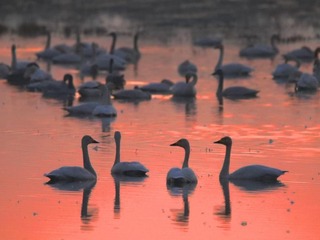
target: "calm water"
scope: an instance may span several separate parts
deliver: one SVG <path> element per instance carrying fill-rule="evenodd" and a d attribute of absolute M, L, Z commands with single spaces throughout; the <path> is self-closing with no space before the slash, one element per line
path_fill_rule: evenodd
<path fill-rule="evenodd" d="M 261 90 L 257 99 L 238 101 L 225 100 L 222 111 L 215 96 L 217 80 L 210 75 L 218 57 L 218 51 L 210 49 L 204 50 L 192 46 L 192 30 L 177 28 L 172 30 L 176 34 L 163 42 L 150 32 L 140 38 L 141 59 L 136 72 L 131 64 L 124 73 L 127 81 L 127 88 L 167 78 L 177 81 L 182 79 L 177 72 L 177 65 L 187 59 L 195 63 L 200 71 L 196 99 L 185 101 L 175 101 L 169 96 L 153 96 L 152 100 L 135 103 L 112 100 L 119 115 L 113 119 L 66 117 L 62 108 L 65 103 L 52 99 L 45 99 L 38 93 L 31 93 L 9 85 L 4 80 L 0 81 L 1 179 L 2 193 L 0 197 L 1 211 L 1 239 L 142 239 L 146 238 L 159 239 L 319 239 L 320 165 L 319 159 L 320 129 L 320 93 L 310 94 L 294 94 L 293 85 L 280 84 L 272 80 L 271 72 L 281 61 L 281 55 L 272 60 L 245 60 L 238 57 L 239 50 L 243 45 L 239 38 L 225 39 L 225 63 L 236 61 L 252 66 L 255 70 L 250 78 L 226 80 L 225 86 L 242 85 Z M 220 185 L 218 177 L 224 158 L 224 147 L 212 143 L 227 134 L 234 139 L 231 164 L 231 171 L 248 164 L 263 164 L 290 171 L 280 178 L 281 183 L 275 186 L 229 185 Z M 98 175 L 97 184 L 78 191 L 51 187 L 44 184 L 47 180 L 42 174 L 64 165 L 81 165 L 82 159 L 80 144 L 81 136 L 88 134 L 101 143 L 89 147 L 91 161 Z M 190 166 L 194 169 L 199 179 L 198 185 L 190 189 L 167 189 L 165 178 L 169 168 L 182 165 L 183 149 L 168 146 L 181 138 L 189 139 L 191 146 Z M 115 154 L 115 145 L 113 135 L 117 130 L 122 132 L 122 143 L 121 156 L 123 160 L 139 160 L 150 169 L 149 177 L 141 181 L 128 181 L 124 179 L 114 179 L 110 173 Z M 10 46 L 17 43 L 19 59 L 35 59 L 35 53 L 44 47 L 45 37 L 31 39 L 21 38 L 14 35 L 6 35 L 1 37 L 0 62 L 11 63 Z M 50 70 L 55 79 L 60 79 L 67 72 L 73 73 L 77 87 L 81 82 L 77 69 L 51 65 Z M 319 40 L 279 45 L 281 54 L 306 44 L 313 49 L 319 45 Z M 109 49 L 110 39 L 106 37 L 83 37 L 84 41 L 94 41 Z M 119 40 L 118 46 L 131 45 L 131 37 L 123 36 Z M 52 43 L 66 42 L 73 43 L 73 39 L 65 39 L 56 34 Z M 303 64 L 301 69 L 308 72 L 312 70 L 312 64 Z M 42 68 L 47 69 L 46 63 L 40 62 Z M 100 81 L 104 80 L 104 73 L 100 73 Z M 78 95 L 73 104 L 79 104 Z"/>

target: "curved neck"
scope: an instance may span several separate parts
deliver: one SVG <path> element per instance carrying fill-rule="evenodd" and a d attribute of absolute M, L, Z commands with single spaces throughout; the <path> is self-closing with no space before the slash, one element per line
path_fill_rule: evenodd
<path fill-rule="evenodd" d="M 222 78 L 224 78 L 221 74 L 217 76 L 219 77 L 218 87 L 216 92 L 216 96 L 219 98 L 222 96 L 223 86 L 224 79 Z"/>
<path fill-rule="evenodd" d="M 49 31 L 47 34 L 47 39 L 45 47 L 45 50 L 50 48 L 51 44 L 51 34 Z"/>
<path fill-rule="evenodd" d="M 232 144 L 228 145 L 226 145 L 226 150 L 225 157 L 222 169 L 221 169 L 219 177 L 220 179 L 223 178 L 227 178 L 229 174 L 230 158 L 231 152 L 231 148 Z"/>
<path fill-rule="evenodd" d="M 97 176 L 97 175 L 91 164 L 88 151 L 88 144 L 82 143 L 83 160 L 83 164 L 85 169 L 92 173 L 93 175 Z"/>
<path fill-rule="evenodd" d="M 12 56 L 11 66 L 12 70 L 16 70 L 17 59 L 16 56 L 16 48 L 13 46 L 11 50 Z"/>
<path fill-rule="evenodd" d="M 116 146 L 116 153 L 115 158 L 114 165 L 120 162 L 120 138 L 116 138 L 115 140 Z"/>
<path fill-rule="evenodd" d="M 314 53 L 314 58 L 317 59 L 318 59 L 320 51 L 320 47 L 316 48 L 316 49 Z"/>
<path fill-rule="evenodd" d="M 190 148 L 189 144 L 184 147 L 185 151 L 184 161 L 182 167 L 183 168 L 185 168 L 190 167 L 188 165 L 190 153 Z"/>
<path fill-rule="evenodd" d="M 192 76 L 192 81 L 188 82 L 192 85 L 195 86 L 198 80 L 198 78 L 196 74 L 192 74 L 191 78 Z"/>
<path fill-rule="evenodd" d="M 219 69 L 220 68 L 221 68 L 223 61 L 224 52 L 224 48 L 225 47 L 221 46 L 217 49 L 219 49 L 219 57 L 217 63 L 215 67 L 215 70 Z"/>
<path fill-rule="evenodd" d="M 115 49 L 117 37 L 116 34 L 112 34 L 111 37 L 112 35 L 112 41 L 110 49 L 110 54 L 114 54 L 113 53 Z"/>
<path fill-rule="evenodd" d="M 139 51 L 138 42 L 139 33 L 137 33 L 134 35 L 133 48 L 137 51 Z"/>

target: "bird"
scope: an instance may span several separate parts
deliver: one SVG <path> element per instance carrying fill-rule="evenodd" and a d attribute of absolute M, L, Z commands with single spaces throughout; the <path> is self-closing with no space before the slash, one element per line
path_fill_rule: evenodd
<path fill-rule="evenodd" d="M 133 101 L 138 100 L 149 100 L 151 99 L 151 95 L 149 92 L 145 92 L 140 89 L 140 88 L 136 86 L 134 89 L 125 89 L 119 90 L 113 93 L 112 92 L 112 96 L 116 99 Z"/>
<path fill-rule="evenodd" d="M 47 39 L 45 47 L 42 51 L 36 52 L 36 55 L 38 59 L 50 60 L 55 57 L 63 53 L 60 49 L 53 47 L 51 47 L 51 32 L 49 31 L 47 31 Z"/>
<path fill-rule="evenodd" d="M 11 71 L 11 67 L 8 65 L 4 63 L 0 63 L 0 79 L 6 79 L 8 75 L 9 75 Z"/>
<path fill-rule="evenodd" d="M 37 92 L 50 91 L 50 89 L 57 89 L 62 87 L 66 85 L 66 83 L 68 80 L 68 74 L 65 74 L 63 78 L 63 80 L 54 80 L 54 79 L 43 81 L 34 82 L 30 82 L 26 87 L 28 91 L 35 91 Z"/>
<path fill-rule="evenodd" d="M 133 48 L 125 47 L 118 48 L 114 50 L 113 54 L 123 59 L 128 63 L 136 63 L 140 60 L 141 56 L 140 49 L 139 51 L 138 41 L 140 32 L 138 31 L 134 34 L 133 43 Z"/>
<path fill-rule="evenodd" d="M 197 84 L 198 78 L 197 74 L 193 73 L 189 73 L 185 75 L 186 81 L 181 81 L 174 84 L 170 89 L 174 97 L 195 97 L 196 95 L 196 90 L 195 85 Z M 191 78 L 191 82 L 190 80 Z"/>
<path fill-rule="evenodd" d="M 286 170 L 282 170 L 262 165 L 249 165 L 241 168 L 237 170 L 230 174 L 229 175 L 230 158 L 231 154 L 232 140 L 230 136 L 225 136 L 219 140 L 212 143 L 226 145 L 226 150 L 224 162 L 221 170 L 219 176 L 220 179 L 227 179 L 232 181 L 232 179 L 237 180 L 247 180 L 267 182 L 273 182 L 277 181 L 277 178 L 287 172 Z"/>
<path fill-rule="evenodd" d="M 223 44 L 218 44 L 213 48 L 221 50 L 220 51 L 219 58 L 215 67 L 215 70 L 220 69 L 223 71 L 225 77 L 238 77 L 249 76 L 250 74 L 254 69 L 245 65 L 238 63 L 230 63 L 222 65 L 224 56 L 224 48 Z"/>
<path fill-rule="evenodd" d="M 224 75 L 223 71 L 220 68 L 213 73 L 211 74 L 213 75 L 217 75 L 219 79 L 219 83 L 218 86 L 216 93 L 216 95 L 220 100 L 223 96 L 224 97 L 231 99 L 241 99 L 252 98 L 256 97 L 256 96 L 259 91 L 254 89 L 246 88 L 248 87 L 238 86 L 234 86 L 223 89 Z"/>
<path fill-rule="evenodd" d="M 293 50 L 283 55 L 285 57 L 288 59 L 295 59 L 293 58 L 300 60 L 298 61 L 308 62 L 312 61 L 317 58 L 318 54 L 320 51 L 320 47 L 316 48 L 314 51 L 308 47 L 306 46 L 302 46 L 301 48 Z"/>
<path fill-rule="evenodd" d="M 46 97 L 60 98 L 61 97 L 63 98 L 68 96 L 72 96 L 74 95 L 76 90 L 74 85 L 73 82 L 73 76 L 70 74 L 65 74 L 64 77 L 64 82 L 63 80 L 62 84 L 52 85 L 48 88 L 43 89 L 43 96 Z"/>
<path fill-rule="evenodd" d="M 280 39 L 279 35 L 275 34 L 274 33 L 271 37 L 270 42 L 271 40 L 271 45 L 267 45 L 259 44 L 251 45 L 241 50 L 240 50 L 239 54 L 241 57 L 254 58 L 271 58 L 275 56 L 279 51 L 275 44 L 275 42 L 280 40 Z"/>
<path fill-rule="evenodd" d="M 118 90 L 123 89 L 126 83 L 126 81 L 124 77 L 124 74 L 120 74 L 118 71 L 114 71 L 113 67 L 114 61 L 114 59 L 110 59 L 109 63 L 108 74 L 106 77 L 106 83 L 112 83 L 114 87 L 114 90 Z"/>
<path fill-rule="evenodd" d="M 93 180 L 97 178 L 97 175 L 94 169 L 91 164 L 88 151 L 88 145 L 92 143 L 99 143 L 98 141 L 94 140 L 91 136 L 87 135 L 85 135 L 84 137 L 83 135 L 81 142 L 83 157 L 83 167 L 75 166 L 64 166 L 43 175 L 50 179 L 49 184 L 61 181 L 67 182 L 76 181 L 80 181 Z"/>
<path fill-rule="evenodd" d="M 139 88 L 143 91 L 150 92 L 148 93 L 155 94 L 167 94 L 171 93 L 170 87 L 171 88 L 174 84 L 171 80 L 165 79 L 164 79 L 160 81 L 162 82 L 154 82 L 144 85 L 140 87 Z"/>
<path fill-rule="evenodd" d="M 190 61 L 188 60 L 187 60 L 183 61 L 183 62 L 179 64 L 178 68 L 178 72 L 181 76 L 185 77 L 184 76 L 189 73 L 193 73 L 196 74 L 198 70 L 196 65 Z"/>
<path fill-rule="evenodd" d="M 120 131 L 115 131 L 114 136 L 116 147 L 115 161 L 111 169 L 111 174 L 114 175 L 122 175 L 134 177 L 144 177 L 149 170 L 142 164 L 141 163 L 136 161 L 130 162 L 120 162 L 120 147 L 121 135 Z"/>
<path fill-rule="evenodd" d="M 167 184 L 172 185 L 179 185 L 197 183 L 197 177 L 193 170 L 189 167 L 190 147 L 189 141 L 187 139 L 183 138 L 172 144 L 169 145 L 172 146 L 178 146 L 183 148 L 185 152 L 184 160 L 182 166 L 182 168 L 179 168 L 175 167 L 170 169 L 167 174 L 166 179 Z"/>
<path fill-rule="evenodd" d="M 284 57 L 285 63 L 279 64 L 273 72 L 272 74 L 274 79 L 280 79 L 278 78 L 287 79 L 296 72 L 298 72 L 301 64 L 299 60 L 296 58 L 290 58 Z M 288 63 L 292 61 L 295 62 L 295 65 L 294 65 Z"/>
<path fill-rule="evenodd" d="M 317 91 L 319 86 L 319 82 L 317 78 L 313 74 L 305 73 L 300 73 L 296 75 L 299 76 L 296 80 L 295 85 L 295 89 L 296 93 L 298 91 Z"/>

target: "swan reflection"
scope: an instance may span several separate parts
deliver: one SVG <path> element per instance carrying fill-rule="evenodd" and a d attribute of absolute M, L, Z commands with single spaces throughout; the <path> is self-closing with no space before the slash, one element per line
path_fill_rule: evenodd
<path fill-rule="evenodd" d="M 190 212 L 190 208 L 188 198 L 189 194 L 193 193 L 195 189 L 197 184 L 195 183 L 193 184 L 186 184 L 181 187 L 174 186 L 167 184 L 167 188 L 171 196 L 178 196 L 182 195 L 183 203 L 183 209 L 171 209 L 175 216 L 173 220 L 174 220 L 177 225 L 184 226 L 188 225 Z"/>
<path fill-rule="evenodd" d="M 185 114 L 187 117 L 190 116 L 194 116 L 197 114 L 197 110 L 196 99 L 195 97 L 190 98 L 186 97 L 172 97 L 171 100 L 173 102 L 179 111 L 184 104 L 185 109 L 184 107 Z"/>
<path fill-rule="evenodd" d="M 241 189 L 242 190 L 251 192 L 262 191 L 269 191 L 277 189 L 285 186 L 286 185 L 279 181 L 265 182 L 248 180 L 234 179 L 230 179 L 230 182 Z"/>

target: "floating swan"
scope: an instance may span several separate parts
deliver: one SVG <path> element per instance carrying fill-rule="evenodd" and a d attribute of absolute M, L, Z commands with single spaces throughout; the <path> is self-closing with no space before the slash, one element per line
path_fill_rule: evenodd
<path fill-rule="evenodd" d="M 120 90 L 112 94 L 114 98 L 115 99 L 130 100 L 134 101 L 135 100 L 149 100 L 151 99 L 151 95 L 149 92 L 145 92 L 140 89 L 137 87 L 133 88 L 135 89 L 126 89 Z"/>
<path fill-rule="evenodd" d="M 106 83 L 112 83 L 114 87 L 115 90 L 123 89 L 126 83 L 126 80 L 124 78 L 124 74 L 119 74 L 119 72 L 118 71 L 114 71 L 113 65 L 114 61 L 112 58 L 109 62 L 109 67 L 108 72 L 109 72 L 106 78 Z"/>
<path fill-rule="evenodd" d="M 277 178 L 287 172 L 282 170 L 262 165 L 251 165 L 243 167 L 230 174 L 229 175 L 230 156 L 231 154 L 232 140 L 230 137 L 226 136 L 217 141 L 213 142 L 217 144 L 222 144 L 226 146 L 226 150 L 225 159 L 219 177 L 221 179 L 227 179 L 231 180 L 234 179 L 262 181 L 277 181 Z"/>
<path fill-rule="evenodd" d="M 146 176 L 146 174 L 149 170 L 143 165 L 139 162 L 136 161 L 132 162 L 120 162 L 120 146 L 121 134 L 118 130 L 114 133 L 114 137 L 116 146 L 116 151 L 115 160 L 113 165 L 111 169 L 111 173 L 117 175 L 125 175 L 135 177 L 139 177 Z"/>
<path fill-rule="evenodd" d="M 83 156 L 83 168 L 78 166 L 65 166 L 52 171 L 49 173 L 43 175 L 51 179 L 50 180 L 49 183 L 53 183 L 59 181 L 82 181 L 96 179 L 97 175 L 90 162 L 88 150 L 88 145 L 92 143 L 98 143 L 98 141 L 94 140 L 91 136 L 85 135 L 82 139 L 81 143 Z"/>
<path fill-rule="evenodd" d="M 30 69 L 39 69 L 39 67 L 37 63 L 33 62 L 30 63 L 25 66 L 25 67 L 15 71 L 11 71 L 6 77 L 8 83 L 12 85 L 23 86 L 21 85 L 26 85 L 30 83 L 30 76 L 28 73 L 26 74 L 27 71 L 34 71 Z"/>
<path fill-rule="evenodd" d="M 198 70 L 197 69 L 196 65 L 189 61 L 190 60 L 185 60 L 185 61 L 180 64 L 179 63 L 178 69 L 178 73 L 182 76 L 184 77 L 186 74 L 191 73 L 196 74 Z"/>
<path fill-rule="evenodd" d="M 171 93 L 171 88 L 174 84 L 173 82 L 167 79 L 163 79 L 161 82 L 157 83 L 150 83 L 140 87 L 139 88 L 143 91 L 149 92 L 153 94 L 162 94 Z"/>
<path fill-rule="evenodd" d="M 126 47 L 122 47 L 115 50 L 114 50 L 113 54 L 123 59 L 128 63 L 137 63 L 139 60 L 141 56 L 141 54 L 138 45 L 139 31 L 135 33 L 133 40 L 133 48 Z"/>
<path fill-rule="evenodd" d="M 271 36 L 271 46 L 267 45 L 258 44 L 246 47 L 240 51 L 240 55 L 241 57 L 254 58 L 260 58 L 258 57 L 265 58 L 263 57 L 267 58 L 274 57 L 279 51 L 275 44 L 275 42 L 279 40 L 279 36 L 274 34 L 274 35 Z"/>
<path fill-rule="evenodd" d="M 285 57 L 285 63 L 279 64 L 273 72 L 272 74 L 274 79 L 280 78 L 287 79 L 294 73 L 299 71 L 300 63 L 300 61 L 296 58 L 288 59 L 290 58 Z M 296 65 L 292 65 L 288 63 L 290 61 L 294 61 Z"/>
<path fill-rule="evenodd" d="M 223 61 L 224 53 L 224 48 L 223 44 L 219 44 L 221 45 L 216 45 L 216 47 L 215 48 L 220 50 L 219 58 L 217 63 L 215 67 L 215 70 L 220 69 L 223 71 L 225 77 L 236 77 L 249 76 L 250 74 L 253 70 L 253 68 L 249 67 L 239 63 L 230 63 L 222 65 Z"/>
<path fill-rule="evenodd" d="M 300 74 L 300 76 L 297 80 L 295 84 L 295 91 L 317 91 L 317 90 L 319 86 L 319 82 L 317 78 L 313 75 L 308 73 L 300 73 L 298 75 Z"/>
<path fill-rule="evenodd" d="M 299 59 L 297 60 L 308 62 L 313 60 L 318 57 L 317 56 L 320 51 L 320 47 L 316 48 L 314 51 L 308 47 L 306 46 L 304 46 L 299 49 L 296 49 L 289 52 L 283 55 L 285 57 L 288 59 Z"/>
<path fill-rule="evenodd" d="M 58 89 L 65 85 L 68 80 L 68 74 L 65 74 L 63 80 L 56 80 L 52 79 L 47 81 L 43 81 L 35 82 L 30 83 L 26 86 L 27 90 L 32 91 L 36 91 L 41 92 L 46 91 L 50 91 L 50 89 Z"/>
<path fill-rule="evenodd" d="M 51 35 L 50 31 L 47 31 L 47 39 L 46 44 L 44 50 L 41 51 L 36 53 L 36 55 L 39 59 L 50 60 L 55 57 L 63 53 L 59 48 L 51 47 Z"/>
<path fill-rule="evenodd" d="M 47 81 L 53 80 L 52 75 L 49 73 L 41 69 L 40 68 L 37 64 L 30 64 L 26 69 L 24 73 L 24 78 L 25 78 L 29 79 L 30 83 L 38 82 Z"/>
<path fill-rule="evenodd" d="M 197 183 L 197 178 L 194 172 L 190 167 L 189 169 L 189 167 L 190 145 L 188 141 L 188 140 L 183 138 L 172 144 L 169 146 L 177 146 L 181 147 L 185 150 L 185 154 L 183 163 L 182 168 L 176 168 L 178 167 L 171 168 L 167 174 L 166 180 L 167 184 L 171 184 L 175 185 L 176 184 L 180 184 Z"/>
<path fill-rule="evenodd" d="M 11 71 L 11 67 L 9 65 L 2 63 L 0 63 L 0 79 L 6 79 L 8 75 L 9 75 Z"/>
<path fill-rule="evenodd" d="M 16 47 L 16 46 L 14 43 L 11 48 L 11 56 L 12 54 L 11 66 L 12 72 L 20 73 L 25 71 L 27 67 L 28 66 L 35 62 L 17 60 Z"/>
<path fill-rule="evenodd" d="M 196 95 L 196 90 L 195 86 L 198 80 L 198 76 L 194 73 L 189 73 L 184 77 L 186 77 L 186 81 L 184 82 L 178 82 L 173 85 L 170 89 L 174 97 L 195 97 Z M 191 77 L 193 79 L 190 81 Z"/>
<path fill-rule="evenodd" d="M 252 98 L 256 97 L 256 96 L 259 91 L 245 87 L 241 86 L 234 86 L 223 89 L 224 75 L 222 70 L 221 69 L 217 69 L 212 75 L 218 75 L 219 79 L 219 82 L 218 87 L 216 92 L 216 96 L 220 99 L 223 97 L 225 97 L 231 99 L 241 99 Z"/>
<path fill-rule="evenodd" d="M 75 93 L 75 87 L 73 83 L 73 78 L 71 74 L 65 74 L 64 77 L 64 81 L 60 84 L 55 85 L 55 84 L 50 86 L 50 88 L 43 89 L 43 95 L 46 97 L 54 97 L 52 98 L 58 97 L 58 98 L 62 97 L 73 96 Z"/>

